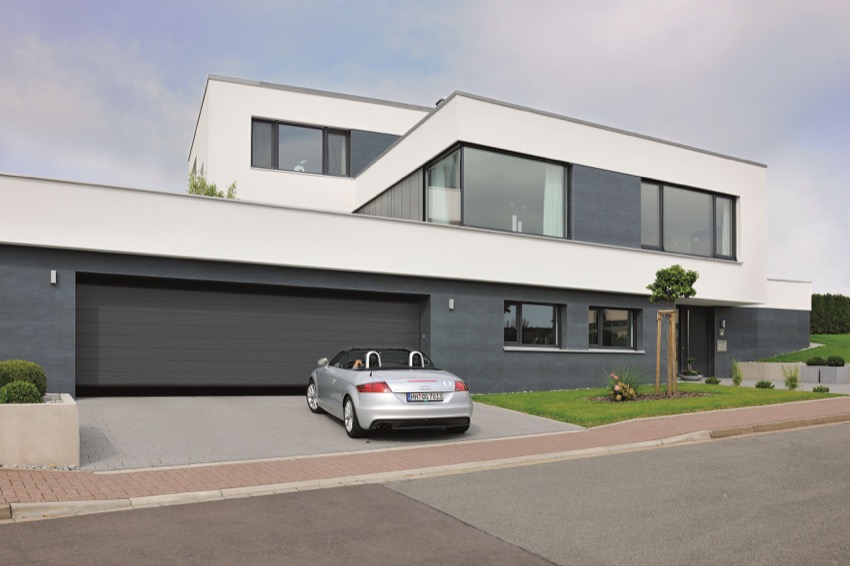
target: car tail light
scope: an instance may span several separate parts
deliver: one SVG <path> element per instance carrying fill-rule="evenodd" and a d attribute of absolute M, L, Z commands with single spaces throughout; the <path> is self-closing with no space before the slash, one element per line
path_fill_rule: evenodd
<path fill-rule="evenodd" d="M 356 386 L 357 391 L 361 393 L 374 393 L 391 392 L 390 388 L 386 382 L 372 382 L 361 384 Z"/>
<path fill-rule="evenodd" d="M 465 382 L 458 380 L 455 381 L 455 386 L 454 390 L 457 391 L 469 391 L 469 389 Z"/>

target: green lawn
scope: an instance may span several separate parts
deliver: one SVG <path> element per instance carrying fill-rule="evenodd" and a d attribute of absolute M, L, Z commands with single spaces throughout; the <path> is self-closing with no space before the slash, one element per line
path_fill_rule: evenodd
<path fill-rule="evenodd" d="M 804 362 L 813 357 L 818 356 L 825 359 L 830 356 L 840 356 L 850 363 L 850 334 L 827 335 L 815 334 L 811 336 L 811 341 L 817 343 L 824 344 L 824 346 L 806 350 L 779 355 L 771 358 L 760 360 L 766 362 Z"/>
<path fill-rule="evenodd" d="M 821 394 L 798 391 L 758 389 L 725 385 L 679 384 L 678 390 L 711 393 L 710 397 L 634 401 L 615 403 L 604 401 L 590 401 L 591 397 L 605 396 L 607 392 L 604 388 L 594 389 L 496 394 L 477 394 L 472 397 L 475 401 L 582 426 L 591 427 L 638 418 L 697 412 L 712 410 L 772 404 L 839 396 L 834 394 Z M 640 392 L 654 392 L 654 384 L 641 387 Z"/>

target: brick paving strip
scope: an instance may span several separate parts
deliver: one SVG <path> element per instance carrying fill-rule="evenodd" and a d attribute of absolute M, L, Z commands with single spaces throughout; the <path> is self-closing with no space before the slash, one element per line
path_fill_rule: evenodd
<path fill-rule="evenodd" d="M 375 482 L 494 468 L 633 450 L 667 444 L 838 422 L 850 421 L 850 396 L 829 399 L 632 420 L 585 430 L 424 446 L 396 448 L 362 452 L 115 472 L 100 472 L 0 469 L 0 519 L 69 514 L 102 510 L 144 507 L 371 482 Z"/>

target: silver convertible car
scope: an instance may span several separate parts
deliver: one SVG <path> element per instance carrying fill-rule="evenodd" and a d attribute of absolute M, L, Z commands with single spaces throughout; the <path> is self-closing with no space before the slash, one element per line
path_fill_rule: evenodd
<path fill-rule="evenodd" d="M 437 369 L 428 357 L 419 351 L 405 349 L 351 348 L 340 352 L 330 360 L 322 357 L 309 379 L 306 395 L 308 407 L 314 413 L 326 412 L 343 421 L 347 434 L 354 438 L 364 437 L 372 430 L 423 428 L 444 428 L 451 433 L 463 433 L 469 429 L 473 407 L 469 388 L 465 382 L 448 371 Z"/>

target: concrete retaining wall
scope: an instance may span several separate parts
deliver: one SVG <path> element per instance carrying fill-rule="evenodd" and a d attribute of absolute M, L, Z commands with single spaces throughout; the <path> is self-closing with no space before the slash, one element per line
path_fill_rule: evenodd
<path fill-rule="evenodd" d="M 802 368 L 806 367 L 804 363 L 777 363 L 755 362 L 739 362 L 744 378 L 750 380 L 758 380 L 783 381 L 784 377 L 782 369 L 784 367 L 787 371 L 795 367 L 799 370 L 800 381 L 803 381 L 803 372 Z"/>

